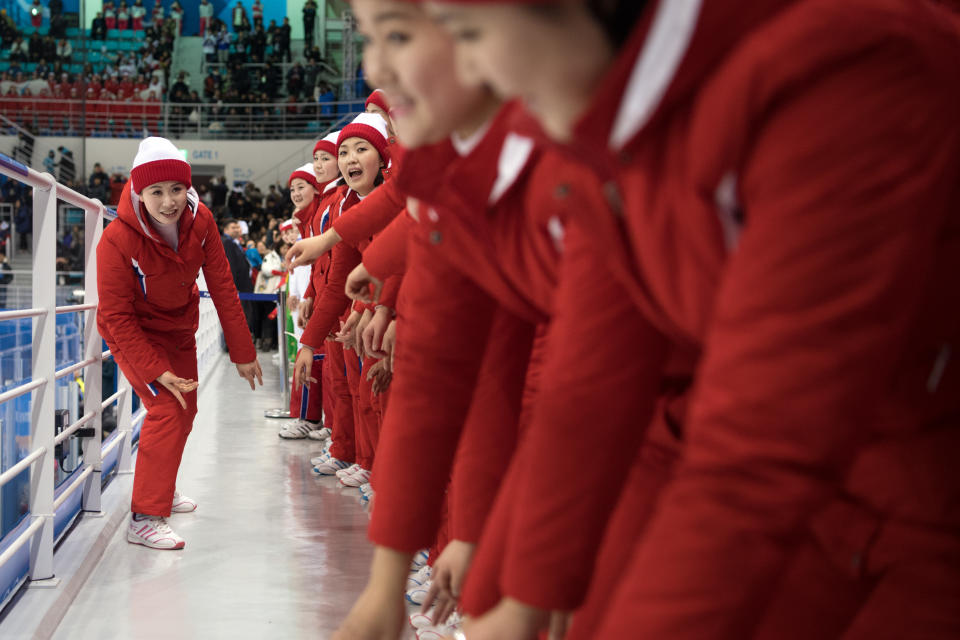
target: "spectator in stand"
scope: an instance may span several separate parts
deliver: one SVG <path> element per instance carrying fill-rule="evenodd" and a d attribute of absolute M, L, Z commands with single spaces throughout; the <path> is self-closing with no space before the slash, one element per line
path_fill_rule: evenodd
<path fill-rule="evenodd" d="M 204 60 L 207 65 L 216 63 L 217 39 L 215 34 L 211 32 L 207 32 L 203 37 L 202 44 L 202 51 L 204 55 Z"/>
<path fill-rule="evenodd" d="M 202 0 L 198 7 L 199 17 L 199 30 L 198 35 L 205 36 L 208 32 L 213 15 L 214 10 L 213 5 L 206 0 Z"/>
<path fill-rule="evenodd" d="M 178 1 L 175 0 L 171 6 L 170 11 L 170 17 L 175 23 L 175 35 L 178 37 L 182 35 L 182 26 L 184 14 L 184 10 Z"/>
<path fill-rule="evenodd" d="M 110 188 L 106 181 L 105 181 L 98 176 L 94 178 L 93 177 L 91 186 L 89 190 L 89 197 L 97 199 L 103 202 L 108 202 L 110 198 Z"/>
<path fill-rule="evenodd" d="M 0 245 L 0 309 L 6 309 L 7 293 L 7 289 L 9 285 L 13 280 L 12 268 L 7 261 L 5 249 L 6 241 L 5 237 Z M 1 224 L 7 225 L 6 220 Z"/>
<path fill-rule="evenodd" d="M 43 21 L 43 14 L 44 10 L 39 0 L 33 0 L 33 2 L 29 9 L 31 26 L 35 29 L 39 29 L 42 25 Z"/>
<path fill-rule="evenodd" d="M 276 52 L 279 57 L 289 62 L 291 61 L 291 28 L 288 17 L 284 17 L 283 23 L 278 29 L 278 33 L 275 45 Z"/>
<path fill-rule="evenodd" d="M 130 10 L 131 22 L 131 29 L 138 32 L 144 30 L 144 22 L 146 14 L 146 10 L 143 4 L 143 0 L 137 0 Z"/>
<path fill-rule="evenodd" d="M 255 0 L 252 6 L 251 13 L 253 20 L 253 27 L 255 28 L 258 26 L 263 27 L 263 7 L 260 0 Z"/>
<path fill-rule="evenodd" d="M 217 69 L 211 69 L 210 71 L 204 80 L 204 96 L 208 101 L 213 99 L 214 95 L 221 89 L 221 81 L 219 73 Z"/>
<path fill-rule="evenodd" d="M 19 33 L 12 18 L 5 9 L 0 9 L 0 46 L 6 47 L 15 39 L 19 37 Z"/>
<path fill-rule="evenodd" d="M 69 41 L 65 39 L 61 39 L 57 44 L 55 53 L 58 60 L 65 64 L 71 64 L 73 52 L 72 46 Z"/>
<path fill-rule="evenodd" d="M 116 11 L 113 2 L 109 1 L 103 2 L 103 14 L 107 29 L 112 30 L 116 29 Z"/>
<path fill-rule="evenodd" d="M 119 6 L 116 12 L 116 19 L 117 21 L 116 28 L 122 30 L 126 30 L 131 28 L 130 21 L 130 12 L 125 0 Z"/>
<path fill-rule="evenodd" d="M 304 48 L 308 49 L 313 48 L 315 20 L 318 8 L 317 3 L 313 0 L 307 0 L 302 10 L 304 30 Z"/>
<path fill-rule="evenodd" d="M 231 35 L 225 27 L 220 30 L 217 36 L 217 45 L 219 61 L 221 63 L 226 63 L 228 59 L 231 42 Z"/>
<path fill-rule="evenodd" d="M 260 25 L 256 26 L 250 40 L 250 57 L 254 63 L 264 62 L 267 43 L 266 35 L 261 23 Z"/>
<path fill-rule="evenodd" d="M 18 199 L 14 204 L 14 212 L 15 228 L 19 238 L 19 249 L 22 251 L 31 251 L 32 217 L 32 211 L 24 202 Z"/>
<path fill-rule="evenodd" d="M 163 5 L 159 0 L 155 2 L 151 20 L 152 26 L 159 31 L 161 28 L 165 20 L 165 13 Z"/>
<path fill-rule="evenodd" d="M 242 0 L 238 0 L 237 4 L 232 11 L 232 23 L 234 31 L 239 34 L 249 30 L 250 26 L 249 20 L 243 5 Z"/>
<path fill-rule="evenodd" d="M 52 149 L 48 153 L 47 157 L 44 158 L 43 163 L 44 168 L 46 172 L 52 174 L 50 175 L 55 175 L 56 162 L 55 157 L 55 153 Z"/>
<path fill-rule="evenodd" d="M 177 81 L 171 88 L 169 98 L 170 102 L 183 103 L 188 101 L 189 95 L 189 88 L 185 80 L 186 76 L 185 72 L 181 71 L 178 75 Z"/>
<path fill-rule="evenodd" d="M 38 62 L 42 57 L 43 42 L 41 36 L 36 32 L 35 32 L 29 36 L 29 46 L 28 44 L 30 62 Z"/>
<path fill-rule="evenodd" d="M 89 180 L 89 187 L 92 188 L 94 184 L 94 180 L 98 179 L 102 182 L 106 182 L 109 178 L 108 174 L 104 171 L 101 164 L 98 161 L 94 166 L 91 174 Z"/>
<path fill-rule="evenodd" d="M 22 36 L 17 36 L 16 40 L 13 43 L 10 50 L 10 59 L 14 62 L 28 62 L 30 52 L 28 44 L 23 38 Z"/>
<path fill-rule="evenodd" d="M 213 211 L 218 216 L 222 215 L 223 209 L 226 205 L 228 188 L 226 184 L 225 176 L 218 176 L 213 179 L 210 186 L 213 202 Z"/>
<path fill-rule="evenodd" d="M 102 12 L 97 12 L 97 13 L 91 24 L 91 39 L 96 40 L 105 40 L 107 29 L 105 19 Z"/>
<path fill-rule="evenodd" d="M 126 179 L 121 173 L 114 173 L 110 180 L 110 198 L 109 203 L 111 206 L 115 206 L 119 203 L 123 188 L 126 183 Z"/>
<path fill-rule="evenodd" d="M 298 62 L 291 66 L 287 74 L 287 90 L 289 98 L 299 99 L 304 87 L 304 70 L 300 63 Z"/>

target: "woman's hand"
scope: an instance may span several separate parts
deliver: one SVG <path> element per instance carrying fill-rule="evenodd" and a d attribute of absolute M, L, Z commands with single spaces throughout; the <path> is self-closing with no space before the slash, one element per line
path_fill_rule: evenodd
<path fill-rule="evenodd" d="M 184 410 L 187 408 L 182 394 L 191 392 L 197 389 L 198 385 L 197 381 L 178 377 L 169 370 L 162 373 L 156 380 L 174 396 Z"/>
<path fill-rule="evenodd" d="M 362 337 L 365 352 L 371 356 L 379 359 L 386 358 L 387 354 L 382 349 L 382 345 L 384 334 L 392 319 L 393 315 L 393 310 L 383 306 L 378 306 L 375 310 L 372 318 L 363 332 Z"/>
<path fill-rule="evenodd" d="M 388 369 L 392 374 L 394 371 L 396 335 L 396 318 L 389 323 L 384 335 L 382 342 L 382 350 L 386 355 L 386 359 L 388 363 Z"/>
<path fill-rule="evenodd" d="M 285 256 L 285 260 L 289 269 L 304 265 L 309 265 L 340 242 L 341 238 L 337 232 L 331 228 L 319 236 L 299 240 L 289 249 Z"/>
<path fill-rule="evenodd" d="M 298 312 L 298 326 L 305 329 L 308 321 L 312 314 L 314 299 L 312 298 L 305 298 L 300 301 Z"/>
<path fill-rule="evenodd" d="M 311 373 L 313 361 L 313 349 L 304 345 L 302 345 L 294 365 L 294 374 L 293 376 L 294 390 L 299 390 L 302 385 L 317 382 L 315 378 L 311 377 Z"/>
<path fill-rule="evenodd" d="M 260 386 L 263 386 L 262 377 L 262 371 L 259 363 L 256 358 L 254 361 L 242 364 L 235 364 L 240 377 L 248 381 L 252 390 L 256 389 L 255 380 L 259 382 Z"/>
<path fill-rule="evenodd" d="M 349 298 L 369 304 L 378 300 L 384 283 L 370 274 L 362 263 L 353 269 L 346 280 L 345 293 Z M 371 284 L 373 288 L 373 293 L 371 296 Z"/>
<path fill-rule="evenodd" d="M 364 358 L 365 356 L 364 346 L 362 336 L 367 326 L 370 322 L 373 316 L 373 312 L 368 309 L 364 309 L 359 321 L 354 332 L 354 348 L 359 358 Z"/>
<path fill-rule="evenodd" d="M 355 310 L 348 316 L 346 322 L 341 322 L 341 330 L 335 335 L 335 340 L 343 344 L 344 348 L 354 348 L 355 333 L 355 329 L 361 317 L 360 313 Z"/>
<path fill-rule="evenodd" d="M 372 380 L 372 391 L 374 395 L 378 395 L 388 389 L 392 379 L 392 373 L 390 373 L 386 360 L 377 360 L 369 369 L 366 374 L 367 380 Z"/>
<path fill-rule="evenodd" d="M 431 586 L 421 608 L 422 612 L 426 613 L 435 604 L 435 609 L 433 617 L 435 624 L 442 625 L 457 606 L 462 585 L 472 560 L 477 545 L 459 540 L 451 540 L 434 563 L 431 574 Z"/>

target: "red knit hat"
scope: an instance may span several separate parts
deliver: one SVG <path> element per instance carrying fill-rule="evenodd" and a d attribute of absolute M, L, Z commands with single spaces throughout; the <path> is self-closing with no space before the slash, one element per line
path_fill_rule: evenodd
<path fill-rule="evenodd" d="M 291 184 L 293 179 L 300 178 L 308 182 L 319 192 L 320 188 L 315 175 L 313 172 L 313 167 L 312 163 L 307 163 L 294 171 L 290 176 L 288 180 L 288 187 Z"/>
<path fill-rule="evenodd" d="M 336 131 L 329 134 L 317 142 L 313 150 L 313 155 L 322 150 L 330 154 L 336 158 L 337 156 L 337 142 L 340 132 Z"/>
<path fill-rule="evenodd" d="M 361 113 L 348 125 L 341 130 L 337 143 L 337 149 L 346 140 L 352 137 L 359 137 L 369 142 L 378 152 L 384 164 L 390 164 L 390 155 L 386 123 L 381 115 L 373 113 Z"/>
<path fill-rule="evenodd" d="M 366 100 L 365 105 L 365 110 L 371 103 L 381 108 L 384 112 L 389 114 L 390 109 L 387 103 L 385 95 L 383 91 L 379 89 L 375 89 Z"/>
<path fill-rule="evenodd" d="M 279 226 L 279 231 L 282 232 L 287 230 L 293 228 L 295 222 L 293 218 L 282 221 Z"/>
<path fill-rule="evenodd" d="M 181 182 L 189 188 L 192 184 L 191 167 L 173 143 L 163 137 L 148 137 L 141 141 L 131 169 L 132 187 L 135 193 L 141 193 L 145 188 L 157 183 L 167 181 L 174 181 Z"/>

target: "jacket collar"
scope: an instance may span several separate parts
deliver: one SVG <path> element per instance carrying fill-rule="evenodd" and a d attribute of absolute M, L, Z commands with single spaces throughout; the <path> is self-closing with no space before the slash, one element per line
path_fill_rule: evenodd
<path fill-rule="evenodd" d="M 800 0 L 659 0 L 650 6 L 596 91 L 592 104 L 575 128 L 574 146 L 579 149 L 598 148 L 597 140 L 605 140 L 606 155 L 615 156 L 639 143 L 645 132 L 653 128 L 659 120 L 687 103 L 724 59 L 748 33 L 780 11 Z"/>

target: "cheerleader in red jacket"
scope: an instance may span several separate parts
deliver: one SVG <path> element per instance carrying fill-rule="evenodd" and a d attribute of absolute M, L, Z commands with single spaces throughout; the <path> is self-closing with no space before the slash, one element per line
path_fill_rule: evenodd
<path fill-rule="evenodd" d="M 371 194 L 382 181 L 382 169 L 389 161 L 390 156 L 385 121 L 377 114 L 361 114 L 339 133 L 337 145 L 339 170 L 345 181 L 345 188 L 330 207 L 330 217 L 332 221 Z M 333 250 L 330 263 L 302 339 L 302 348 L 294 368 L 294 387 L 317 380 L 312 373 L 313 355 L 339 326 L 339 320 L 345 319 L 351 304 L 344 292 L 346 276 L 360 261 L 361 251 L 341 243 Z M 340 479 L 350 486 L 359 486 L 368 482 L 373 452 L 365 449 L 350 451 L 352 443 L 362 447 L 367 438 L 344 444 L 342 449 L 338 441 L 341 437 L 349 439 L 349 434 L 342 432 L 338 434 L 335 428 L 331 450 L 315 466 L 315 472 L 324 475 L 332 475 L 342 471 Z M 330 348 L 331 366 L 339 369 L 340 353 L 351 383 L 350 394 L 357 401 L 361 365 L 355 352 L 334 342 L 326 342 Z M 353 419 L 355 431 L 362 428 L 360 412 L 373 413 L 370 407 L 355 402 Z M 342 458 L 355 455 L 357 462 L 352 465 Z"/>
<path fill-rule="evenodd" d="M 191 169 L 173 144 L 164 138 L 150 137 L 141 142 L 118 208 L 118 219 L 106 227 L 97 252 L 97 270 L 99 293 L 98 328 L 116 361 L 148 411 L 141 430 L 127 541 L 156 549 L 182 549 L 186 543 L 165 522 L 170 513 L 195 511 L 196 502 L 176 492 L 176 480 L 183 449 L 197 411 L 197 367 L 195 335 L 199 318 L 197 278 L 201 268 L 218 314 L 231 355 L 240 376 L 255 389 L 255 381 L 262 383 L 262 374 L 223 250 L 216 223 L 191 186 Z"/>
<path fill-rule="evenodd" d="M 691 406 L 674 426 L 683 439 L 683 454 L 600 625 L 586 632 L 601 638 L 952 638 L 960 634 L 960 478 L 954 468 L 960 445 L 960 372 L 951 353 L 960 337 L 960 297 L 952 283 L 960 263 L 956 179 L 960 161 L 955 64 L 960 48 L 955 17 L 931 3 L 900 0 L 829 2 L 822 0 L 664 1 L 644 3 L 459 3 L 444 9 L 443 20 L 463 42 L 461 64 L 506 95 L 523 95 L 551 134 L 587 158 L 604 179 L 612 214 L 592 215 L 591 229 L 622 283 L 621 298 L 634 298 L 646 311 L 628 317 L 612 298 L 593 358 L 610 349 L 645 354 L 641 363 L 624 363 L 631 397 L 647 408 L 669 349 L 686 344 L 698 352 Z M 577 494 L 595 491 L 607 473 L 618 484 L 637 441 L 630 431 L 610 432 L 611 416 L 589 412 L 590 398 L 560 376 L 571 359 L 562 348 L 549 356 L 545 383 L 501 580 L 510 598 L 466 630 L 470 640 L 529 638 L 537 631 L 537 605 L 564 583 L 555 577 L 571 559 L 566 537 L 597 515 Z M 578 431 L 586 418 L 608 445 L 596 447 Z M 635 411 L 633 434 L 643 429 L 650 411 Z M 574 476 L 569 471 L 599 464 L 605 473 Z M 570 337 L 584 330 L 570 323 Z"/>

